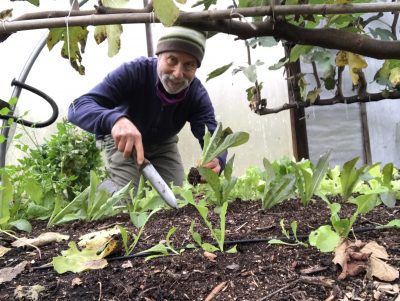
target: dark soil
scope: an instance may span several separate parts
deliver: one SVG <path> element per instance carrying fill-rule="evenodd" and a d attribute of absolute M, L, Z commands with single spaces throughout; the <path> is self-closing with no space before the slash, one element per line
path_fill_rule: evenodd
<path fill-rule="evenodd" d="M 194 167 L 191 167 L 188 174 L 187 179 L 188 183 L 189 183 L 194 186 L 195 186 L 203 181 L 201 181 L 201 176 L 198 169 Z"/>
<path fill-rule="evenodd" d="M 147 261 L 143 257 L 115 260 L 110 260 L 107 268 L 76 274 L 72 273 L 58 274 L 51 268 L 39 269 L 36 268 L 51 261 L 52 257 L 60 255 L 62 250 L 67 249 L 67 242 L 55 243 L 41 247 L 42 259 L 35 250 L 13 249 L 0 259 L 0 268 L 11 267 L 24 260 L 30 261 L 31 266 L 10 282 L 0 284 L 0 300 L 14 300 L 14 290 L 19 285 L 29 286 L 40 284 L 46 288 L 40 295 L 39 300 L 204 300 L 216 286 L 222 283 L 224 288 L 211 299 L 214 300 L 374 300 L 374 292 L 377 279 L 367 279 L 364 272 L 358 275 L 341 280 L 337 278 L 341 271 L 340 267 L 332 263 L 333 255 L 329 253 L 322 253 L 312 247 L 277 245 L 269 245 L 265 242 L 255 242 L 256 239 L 266 240 L 275 237 L 282 237 L 279 221 L 284 218 L 288 229 L 291 221 L 296 220 L 298 224 L 298 234 L 306 234 L 321 225 L 329 223 L 329 213 L 322 201 L 303 207 L 298 200 L 288 201 L 267 211 L 261 208 L 260 202 L 236 200 L 228 208 L 226 228 L 226 240 L 255 240 L 251 242 L 237 244 L 238 252 L 234 254 L 216 253 L 215 261 L 208 260 L 201 249 L 187 250 L 178 256 L 166 256 Z M 188 230 L 192 219 L 197 221 L 197 229 L 205 241 L 213 242 L 197 211 L 191 206 L 187 206 L 178 210 L 165 210 L 154 215 L 147 225 L 138 245 L 136 251 L 144 250 L 164 240 L 169 229 L 174 226 L 178 229 L 172 238 L 175 248 L 193 242 Z M 127 215 L 121 215 L 103 221 L 90 223 L 78 222 L 46 229 L 43 222 L 34 222 L 34 230 L 28 237 L 35 237 L 46 231 L 56 231 L 63 234 L 70 234 L 70 239 L 77 242 L 80 235 L 110 227 L 117 223 L 134 230 Z M 390 257 L 388 263 L 398 269 L 400 268 L 400 231 L 393 229 L 355 233 L 357 239 L 367 242 L 373 240 L 385 247 Z M 355 228 L 364 228 L 386 223 L 395 218 L 400 218 L 400 207 L 391 208 L 380 207 L 363 217 L 359 218 Z M 378 300 L 396 300 L 397 294 L 382 293 Z M 343 204 L 344 215 L 350 215 L 354 207 Z M 0 234 L 1 244 L 9 246 L 10 238 Z M 73 285 L 73 279 L 78 277 L 83 282 L 78 285 Z M 127 268 L 122 266 L 129 261 L 133 265 Z M 398 279 L 390 284 L 400 284 Z M 214 215 L 211 220 L 217 222 Z"/>

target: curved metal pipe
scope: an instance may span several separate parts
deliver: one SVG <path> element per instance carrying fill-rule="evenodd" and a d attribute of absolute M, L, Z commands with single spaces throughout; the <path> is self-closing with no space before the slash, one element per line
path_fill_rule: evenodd
<path fill-rule="evenodd" d="M 32 67 L 40 53 L 46 44 L 47 43 L 48 33 L 46 33 L 41 39 L 36 46 L 29 57 L 22 70 L 18 79 L 19 83 L 25 83 L 25 82 Z M 6 158 L 7 151 L 15 132 L 16 124 L 15 122 L 11 127 L 7 125 L 7 120 L 3 120 L 1 125 L 1 129 L 0 134 L 6 138 L 6 142 L 0 144 L 0 168 L 3 168 L 5 166 Z M 14 98 L 18 99 L 20 95 L 22 90 L 22 86 L 15 86 L 15 87 L 10 98 Z M 79 7 L 83 6 L 89 0 L 84 0 L 79 3 Z M 11 114 L 13 114 L 17 103 L 11 108 Z"/>
<path fill-rule="evenodd" d="M 0 119 L 7 120 L 11 118 L 14 119 L 14 122 L 25 126 L 36 128 L 42 128 L 48 126 L 54 122 L 55 122 L 58 117 L 59 111 L 58 107 L 54 100 L 46 94 L 38 89 L 26 84 L 13 79 L 11 85 L 18 86 L 24 89 L 28 90 L 37 95 L 41 97 L 50 105 L 52 109 L 52 113 L 51 117 L 47 120 L 42 122 L 34 122 L 23 119 L 18 116 L 12 115 L 11 114 L 3 115 L 0 114 Z"/>
<path fill-rule="evenodd" d="M 47 32 L 41 39 L 31 54 L 24 66 L 22 70 L 18 79 L 19 82 L 23 83 L 25 82 L 30 71 L 34 63 L 42 50 L 46 44 L 48 35 Z M 15 122 L 11 127 L 7 125 L 7 120 L 3 120 L 2 123 L 1 134 L 6 138 L 6 142 L 0 144 L 0 168 L 3 168 L 5 166 L 6 156 L 7 151 L 10 144 L 13 136 L 15 132 L 16 124 Z M 16 98 L 18 99 L 20 95 L 22 90 L 22 86 L 15 86 L 12 93 L 11 98 Z M 13 114 L 15 110 L 16 104 L 12 108 L 11 113 Z"/>

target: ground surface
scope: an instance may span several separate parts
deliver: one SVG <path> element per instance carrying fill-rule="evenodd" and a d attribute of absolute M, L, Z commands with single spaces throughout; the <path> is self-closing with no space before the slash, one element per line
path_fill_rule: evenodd
<path fill-rule="evenodd" d="M 14 300 L 14 290 L 19 285 L 29 286 L 39 284 L 46 288 L 40 295 L 41 300 L 204 300 L 219 283 L 224 288 L 211 300 L 376 300 L 373 296 L 377 279 L 370 280 L 365 277 L 365 273 L 342 280 L 337 279 L 341 269 L 332 263 L 333 255 L 329 253 L 322 253 L 312 247 L 277 245 L 269 245 L 263 242 L 238 243 L 236 254 L 218 253 L 214 262 L 206 258 L 201 250 L 186 250 L 181 256 L 169 256 L 147 261 L 142 257 L 110 261 L 107 268 L 75 274 L 70 272 L 60 275 L 51 268 L 39 269 L 33 268 L 51 261 L 52 257 L 60 255 L 62 250 L 67 249 L 67 241 L 41 247 L 42 259 L 38 258 L 37 252 L 30 250 L 14 249 L 0 259 L 0 268 L 14 266 L 23 260 L 31 262 L 31 270 L 27 269 L 10 282 L 0 284 L 0 300 Z M 320 202 L 304 207 L 296 200 L 287 202 L 268 211 L 262 210 L 259 202 L 237 200 L 228 207 L 226 240 L 250 240 L 259 238 L 282 237 L 279 221 L 283 218 L 287 221 L 297 220 L 299 226 L 297 234 L 308 233 L 320 225 L 328 223 L 329 216 L 324 204 Z M 169 210 L 157 213 L 148 224 L 137 247 L 137 251 L 146 249 L 164 239 L 169 229 L 173 226 L 178 228 L 172 239 L 175 246 L 183 246 L 192 241 L 188 229 L 193 219 L 201 223 L 198 212 L 192 207 L 188 206 L 177 211 Z M 390 256 L 388 263 L 398 269 L 400 268 L 400 230 L 372 231 L 356 234 L 358 239 L 364 241 L 374 240 L 385 247 Z M 70 235 L 72 240 L 77 241 L 80 235 L 112 226 L 116 223 L 132 228 L 128 216 L 124 215 L 93 223 L 76 222 L 66 225 L 56 226 L 50 230 Z M 381 207 L 358 220 L 356 228 L 374 226 L 376 222 L 384 224 L 395 218 L 400 218 L 399 206 L 390 209 Z M 34 222 L 34 230 L 28 237 L 34 237 L 48 230 L 42 222 Z M 399 300 L 397 294 L 382 293 L 378 300 Z M 208 231 L 204 228 L 199 231 L 205 240 L 211 241 Z M 11 240 L 0 233 L 1 244 L 8 244 Z M 78 277 L 82 283 L 74 286 L 73 279 Z M 395 287 L 400 284 L 398 279 L 391 283 Z M 347 213 L 352 212 L 350 207 L 346 207 Z"/>

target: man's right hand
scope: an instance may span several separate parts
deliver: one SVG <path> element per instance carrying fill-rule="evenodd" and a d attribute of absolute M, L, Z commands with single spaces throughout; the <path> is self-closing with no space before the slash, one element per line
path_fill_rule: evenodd
<path fill-rule="evenodd" d="M 144 153 L 141 134 L 134 124 L 126 117 L 120 117 L 115 123 L 111 131 L 111 134 L 114 140 L 116 148 L 123 153 L 124 158 L 129 158 L 131 155 L 134 148 L 136 152 L 136 159 L 139 166 L 143 163 L 144 159 Z"/>

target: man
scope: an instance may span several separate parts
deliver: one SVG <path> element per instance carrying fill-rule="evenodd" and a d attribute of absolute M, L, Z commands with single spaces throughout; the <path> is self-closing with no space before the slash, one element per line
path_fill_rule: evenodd
<path fill-rule="evenodd" d="M 217 125 L 213 108 L 208 93 L 202 84 L 195 76 L 196 71 L 201 65 L 205 50 L 206 34 L 187 28 L 176 26 L 168 28 L 158 42 L 156 52 L 158 58 L 148 58 L 142 57 L 122 65 L 107 75 L 104 80 L 87 93 L 75 100 L 69 107 L 68 118 L 71 122 L 85 130 L 96 134 L 96 138 L 101 141 L 101 149 L 105 150 L 108 168 L 113 182 L 120 188 L 133 179 L 136 187 L 140 178 L 139 169 L 145 158 L 151 161 L 154 166 L 166 182 L 181 186 L 184 178 L 184 171 L 177 145 L 178 139 L 177 135 L 186 123 L 190 123 L 192 133 L 199 141 L 202 147 L 206 125 L 210 133 L 214 131 Z M 226 154 L 207 163 L 204 167 L 212 169 L 215 173 L 221 173 L 226 161 Z"/>

